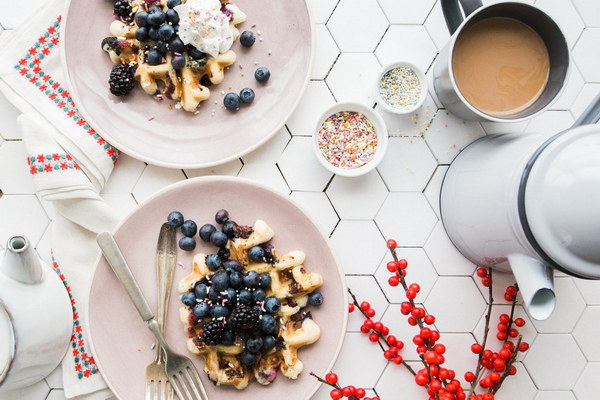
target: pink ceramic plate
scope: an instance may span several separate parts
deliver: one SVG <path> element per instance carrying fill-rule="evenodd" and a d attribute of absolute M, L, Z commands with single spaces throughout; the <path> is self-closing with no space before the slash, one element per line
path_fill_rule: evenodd
<path fill-rule="evenodd" d="M 176 268 L 175 283 L 170 300 L 166 338 L 175 350 L 192 358 L 197 366 L 211 400 L 225 399 L 298 400 L 310 398 L 320 384 L 308 374 L 312 371 L 322 376 L 331 369 L 340 349 L 347 321 L 347 301 L 344 276 L 335 259 L 326 239 L 311 220 L 289 199 L 266 188 L 238 178 L 210 177 L 184 181 L 171 186 L 136 208 L 134 212 L 121 223 L 114 235 L 135 276 L 153 309 L 156 309 L 155 249 L 160 227 L 171 210 L 180 210 L 186 218 L 195 220 L 198 224 L 213 223 L 216 210 L 226 208 L 234 220 L 242 224 L 253 224 L 256 219 L 263 219 L 273 228 L 275 235 L 272 242 L 281 255 L 293 250 L 303 250 L 306 254 L 305 266 L 309 271 L 321 273 L 325 281 L 322 290 L 325 300 L 321 307 L 313 310 L 313 317 L 321 328 L 320 340 L 299 350 L 299 358 L 304 364 L 304 371 L 296 381 L 289 380 L 279 373 L 277 380 L 269 386 L 262 386 L 254 381 L 245 390 L 239 391 L 231 387 L 217 387 L 210 383 L 203 372 L 203 359 L 190 354 L 186 348 L 186 334 L 179 319 L 180 300 L 176 287 L 180 279 L 190 273 L 193 254 L 200 252 L 211 253 L 215 251 L 214 246 L 201 242 L 193 253 L 179 251 L 177 260 L 185 266 Z M 100 257 L 92 284 L 89 303 L 89 331 L 94 355 L 103 376 L 117 397 L 122 400 L 144 399 L 145 368 L 154 359 L 155 351 L 151 349 L 155 339 L 139 316 L 106 261 Z"/>
<path fill-rule="evenodd" d="M 182 110 L 168 109 L 166 102 L 158 103 L 137 85 L 133 92 L 123 100 L 109 93 L 108 80 L 112 65 L 107 54 L 101 48 L 101 40 L 109 34 L 109 25 L 113 21 L 112 0 L 71 0 L 63 26 L 64 64 L 72 94 L 83 116 L 105 139 L 125 153 L 152 164 L 175 168 L 200 168 L 219 164 L 241 156 L 257 148 L 283 126 L 297 104 L 307 84 L 311 67 L 313 34 L 305 0 L 233 0 L 249 17 L 238 29 L 261 32 L 253 48 L 244 49 L 237 40 L 233 47 L 238 57 L 236 62 L 226 73 L 224 82 L 211 88 L 211 98 L 201 105 L 199 115 L 193 115 Z M 245 87 L 253 88 L 257 94 L 254 103 L 234 113 L 222 108 L 223 92 L 238 92 Z M 258 66 L 267 66 L 271 72 L 271 79 L 264 85 L 255 81 L 254 72 Z"/>

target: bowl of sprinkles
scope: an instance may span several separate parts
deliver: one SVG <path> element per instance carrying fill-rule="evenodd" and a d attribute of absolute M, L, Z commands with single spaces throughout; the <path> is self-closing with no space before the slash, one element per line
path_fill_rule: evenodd
<path fill-rule="evenodd" d="M 372 170 L 380 163 L 387 147 L 388 137 L 387 129 L 383 118 L 373 109 L 358 103 L 345 102 L 336 104 L 324 112 L 319 120 L 313 137 L 315 151 L 318 159 L 326 168 L 338 175 L 350 177 L 363 175 Z"/>
<path fill-rule="evenodd" d="M 427 95 L 427 81 L 422 71 L 412 63 L 401 61 L 387 65 L 382 71 L 377 80 L 376 95 L 377 102 L 387 111 L 398 114 L 407 114 L 413 112 L 423 105 Z"/>

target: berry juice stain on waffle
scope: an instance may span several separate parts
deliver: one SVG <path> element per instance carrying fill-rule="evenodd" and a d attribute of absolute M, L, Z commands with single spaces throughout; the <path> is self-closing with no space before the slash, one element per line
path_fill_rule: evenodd
<path fill-rule="evenodd" d="M 175 103 L 175 108 L 198 114 L 199 103 L 209 99 L 211 94 L 209 86 L 221 84 L 225 76 L 225 72 L 236 60 L 236 54 L 231 48 L 234 42 L 239 39 L 243 47 L 251 47 L 257 38 L 252 31 L 240 32 L 236 26 L 246 21 L 246 14 L 228 0 L 116 0 L 114 4 L 115 21 L 110 25 L 111 36 L 102 40 L 102 49 L 108 53 L 114 65 L 109 78 L 110 92 L 117 96 L 126 96 L 133 90 L 137 81 L 145 92 L 161 102 L 165 98 Z M 231 111 L 237 111 L 242 105 L 251 103 L 256 96 L 251 88 L 244 88 L 238 93 L 229 93 L 224 97 L 223 106 Z M 259 67 L 255 73 L 256 80 L 262 84 L 269 79 L 270 73 L 266 67 Z"/>
<path fill-rule="evenodd" d="M 178 287 L 183 305 L 180 309 L 180 318 L 188 335 L 187 346 L 190 353 L 203 356 L 208 377 L 217 385 L 229 385 L 243 390 L 254 377 L 261 385 L 268 385 L 276 379 L 279 370 L 288 378 L 296 380 L 304 368 L 297 351 L 302 347 L 316 342 L 320 336 L 320 327 L 313 321 L 311 312 L 304 309 L 308 306 L 320 306 L 323 302 L 323 295 L 316 290 L 323 285 L 323 277 L 317 273 L 310 273 L 304 268 L 305 254 L 298 249 L 280 257 L 270 242 L 275 234 L 265 221 L 257 220 L 253 226 L 242 226 L 230 219 L 227 210 L 219 210 L 214 218 L 221 227 L 220 232 L 213 224 L 206 224 L 198 229 L 194 221 L 184 219 L 182 214 L 176 211 L 169 214 L 167 221 L 175 227 L 180 227 L 184 236 L 179 240 L 179 247 L 186 251 L 193 251 L 196 245 L 195 237 L 198 232 L 200 239 L 216 246 L 218 251 L 212 254 L 199 253 L 194 256 L 192 273 L 182 279 Z"/>

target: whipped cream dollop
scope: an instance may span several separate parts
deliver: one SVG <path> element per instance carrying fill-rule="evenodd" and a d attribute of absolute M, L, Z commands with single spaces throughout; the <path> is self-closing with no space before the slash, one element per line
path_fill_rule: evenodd
<path fill-rule="evenodd" d="M 233 43 L 234 36 L 229 23 L 229 17 L 221 11 L 221 2 L 218 0 L 187 0 L 186 3 L 175 7 L 174 10 L 178 13 L 180 20 L 178 33 L 183 43 L 192 45 L 199 50 L 216 58 L 221 53 L 223 53 L 230 49 Z"/>

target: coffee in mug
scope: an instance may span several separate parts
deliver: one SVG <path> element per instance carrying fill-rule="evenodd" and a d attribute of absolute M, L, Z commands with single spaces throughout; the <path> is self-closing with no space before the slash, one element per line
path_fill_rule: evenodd
<path fill-rule="evenodd" d="M 516 19 L 503 17 L 492 17 L 481 20 L 466 28 L 457 38 L 452 58 L 452 66 L 455 82 L 461 94 L 473 107 L 486 114 L 497 117 L 505 117 L 518 113 L 533 104 L 543 92 L 548 80 L 550 69 L 550 62 L 548 50 L 543 40 L 537 32 L 528 25 Z"/>

